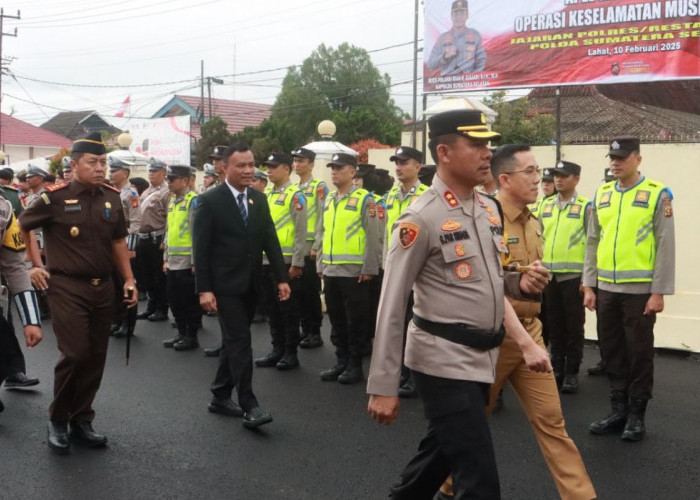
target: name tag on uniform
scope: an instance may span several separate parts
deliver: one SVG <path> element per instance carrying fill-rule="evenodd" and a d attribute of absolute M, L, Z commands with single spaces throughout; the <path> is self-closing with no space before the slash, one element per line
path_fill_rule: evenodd
<path fill-rule="evenodd" d="M 634 200 L 632 204 L 634 206 L 648 208 L 648 204 L 650 197 L 650 191 L 640 190 L 636 192 Z"/>
<path fill-rule="evenodd" d="M 277 198 L 275 201 L 275 204 L 278 205 L 284 205 L 285 200 L 287 195 L 286 193 L 281 193 Z"/>
<path fill-rule="evenodd" d="M 581 205 L 571 205 L 569 211 L 567 215 L 568 218 L 580 218 L 581 212 Z"/>
<path fill-rule="evenodd" d="M 66 213 L 70 213 L 81 212 L 81 205 L 77 204 L 73 205 L 68 205 L 64 206 L 64 210 Z"/>
<path fill-rule="evenodd" d="M 444 244 L 457 241 L 466 240 L 470 238 L 470 236 L 467 230 L 461 230 L 448 233 L 443 233 L 439 238 L 441 243 Z"/>
<path fill-rule="evenodd" d="M 357 211 L 358 199 L 359 198 L 357 198 L 352 197 L 348 199 L 345 209 L 348 210 Z"/>
<path fill-rule="evenodd" d="M 598 206 L 600 208 L 602 208 L 609 207 L 611 203 L 612 192 L 610 191 L 606 191 L 601 194 L 600 200 Z"/>

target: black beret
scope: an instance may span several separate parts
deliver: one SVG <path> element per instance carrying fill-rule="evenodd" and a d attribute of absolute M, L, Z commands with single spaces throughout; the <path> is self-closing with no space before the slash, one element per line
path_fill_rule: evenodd
<path fill-rule="evenodd" d="M 209 158 L 218 159 L 223 159 L 225 150 L 226 150 L 227 146 L 218 145 L 220 146 L 215 146 L 213 153 L 209 154 Z"/>
<path fill-rule="evenodd" d="M 422 152 L 414 148 L 406 146 L 401 146 L 395 150 L 395 154 L 390 157 L 388 161 L 394 162 L 398 160 L 405 160 L 412 159 L 417 161 L 421 163 L 423 159 L 423 155 Z"/>
<path fill-rule="evenodd" d="M 305 148 L 301 147 L 303 148 L 299 148 L 292 152 L 293 157 L 299 157 L 306 158 L 312 161 L 314 161 L 316 157 L 316 153 L 313 151 L 309 149 Z"/>
<path fill-rule="evenodd" d="M 106 154 L 106 147 L 102 140 L 100 132 L 92 132 L 84 137 L 75 141 L 72 147 L 71 153 L 88 153 L 98 155 Z"/>
<path fill-rule="evenodd" d="M 168 178 L 189 178 L 191 171 L 191 167 L 186 165 L 172 165 L 167 167 L 167 174 Z"/>
<path fill-rule="evenodd" d="M 488 129 L 487 122 L 485 114 L 479 111 L 471 110 L 453 110 L 444 112 L 434 115 L 429 118 L 429 137 L 432 138 L 450 134 L 460 134 L 477 139 L 498 139 L 502 136 L 497 132 L 492 131 Z"/>
<path fill-rule="evenodd" d="M 559 174 L 565 176 L 574 175 L 579 176 L 581 171 L 581 166 L 575 163 L 566 161 L 560 161 L 557 165 L 553 170 L 553 174 Z"/>
<path fill-rule="evenodd" d="M 620 157 L 626 157 L 634 151 L 640 151 L 640 140 L 638 137 L 630 136 L 621 136 L 612 139 L 610 143 L 610 148 L 607 156 Z"/>
<path fill-rule="evenodd" d="M 327 165 L 327 167 L 337 166 L 341 166 L 350 165 L 356 167 L 357 163 L 357 159 L 354 155 L 346 153 L 335 153 L 332 157 L 330 162 Z"/>
<path fill-rule="evenodd" d="M 293 157 L 286 153 L 282 153 L 274 152 L 269 155 L 267 160 L 262 164 L 271 167 L 276 167 L 282 164 L 291 166 L 293 162 Z"/>

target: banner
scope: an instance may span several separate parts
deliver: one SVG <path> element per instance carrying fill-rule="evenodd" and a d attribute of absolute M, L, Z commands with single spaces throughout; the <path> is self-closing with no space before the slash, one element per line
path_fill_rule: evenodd
<path fill-rule="evenodd" d="M 501 88 L 620 83 L 700 78 L 700 0 L 639 1 L 622 0 L 425 0 L 424 64 L 424 92 L 443 92 Z"/>
<path fill-rule="evenodd" d="M 133 138 L 131 149 L 148 157 L 154 157 L 170 165 L 175 164 L 190 165 L 190 147 L 191 143 L 190 134 L 190 115 L 164 118 L 148 119 L 131 119 L 126 126 Z"/>

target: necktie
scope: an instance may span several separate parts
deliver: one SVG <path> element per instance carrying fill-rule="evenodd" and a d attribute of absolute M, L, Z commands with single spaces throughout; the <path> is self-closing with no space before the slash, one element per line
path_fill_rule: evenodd
<path fill-rule="evenodd" d="M 247 209 L 245 205 L 245 197 L 244 193 L 239 193 L 237 197 L 238 203 L 238 207 L 245 225 L 247 226 L 248 224 L 248 218 Z"/>

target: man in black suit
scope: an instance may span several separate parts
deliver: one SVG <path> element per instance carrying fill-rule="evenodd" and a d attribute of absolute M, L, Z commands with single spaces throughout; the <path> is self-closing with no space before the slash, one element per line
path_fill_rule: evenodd
<path fill-rule="evenodd" d="M 217 374 L 211 388 L 214 397 L 209 405 L 209 411 L 232 416 L 244 416 L 243 426 L 252 429 L 272 421 L 272 416 L 260 407 L 252 389 L 252 355 L 250 325 L 255 312 L 256 300 L 259 293 L 259 277 L 261 273 L 262 251 L 266 253 L 277 282 L 280 301 L 290 297 L 289 279 L 280 246 L 265 195 L 250 188 L 255 173 L 255 162 L 253 152 L 244 144 L 235 144 L 225 149 L 223 157 L 226 176 L 223 184 L 199 196 L 193 224 L 193 245 L 196 287 L 204 311 L 218 311 L 223 343 Z M 233 387 L 237 388 L 239 407 L 231 398 Z"/>

